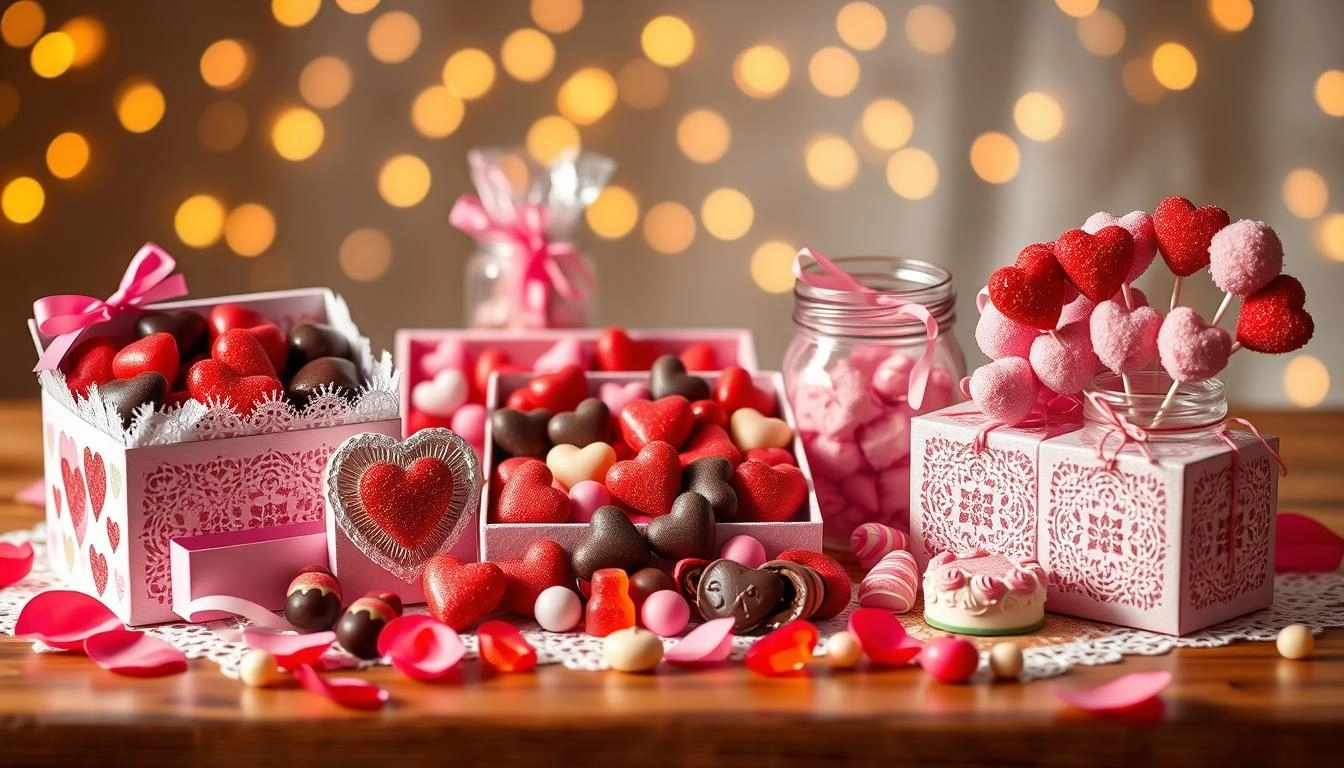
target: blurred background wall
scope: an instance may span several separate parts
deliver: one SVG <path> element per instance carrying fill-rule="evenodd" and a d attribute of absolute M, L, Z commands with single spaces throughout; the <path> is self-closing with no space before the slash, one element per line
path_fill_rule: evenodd
<path fill-rule="evenodd" d="M 803 243 L 830 254 L 877 253 L 932 259 L 953 269 L 962 292 L 958 334 L 973 360 L 974 292 L 1027 243 L 1053 238 L 1100 208 L 1121 214 L 1176 193 L 1275 225 L 1287 250 L 1287 270 L 1307 284 L 1318 336 L 1304 351 L 1283 358 L 1238 354 L 1227 377 L 1240 403 L 1311 406 L 1343 403 L 1344 350 L 1334 333 L 1344 320 L 1344 187 L 1344 4 L 1335 0 L 868 0 L 491 0 L 297 0 L 181 1 L 5 0 L 0 25 L 0 241 L 7 278 L 0 281 L 0 395 L 33 395 L 31 346 L 23 326 L 34 297 L 56 293 L 108 295 L 140 242 L 152 238 L 176 255 L 196 297 L 324 284 L 344 294 L 375 343 L 389 345 L 396 327 L 461 325 L 463 268 L 473 243 L 448 225 L 447 210 L 468 185 L 464 156 L 471 146 L 520 143 L 541 158 L 575 142 L 618 161 L 612 187 L 591 212 L 579 240 L 600 270 L 600 322 L 640 326 L 746 325 L 756 332 L 764 363 L 776 366 L 792 330 L 789 260 Z M 1219 296 L 1205 276 L 1188 282 L 1187 302 L 1211 314 Z M 1171 280 L 1159 261 L 1139 285 L 1165 297 Z"/>

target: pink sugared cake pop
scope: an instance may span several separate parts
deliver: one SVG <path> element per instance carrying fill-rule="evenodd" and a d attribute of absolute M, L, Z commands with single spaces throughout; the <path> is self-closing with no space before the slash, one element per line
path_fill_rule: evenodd
<path fill-rule="evenodd" d="M 1215 284 L 1226 293 L 1244 297 L 1264 287 L 1282 271 L 1284 256 L 1283 246 L 1275 231 L 1263 222 L 1243 219 L 1222 228 L 1214 235 L 1209 245 L 1210 273 Z"/>

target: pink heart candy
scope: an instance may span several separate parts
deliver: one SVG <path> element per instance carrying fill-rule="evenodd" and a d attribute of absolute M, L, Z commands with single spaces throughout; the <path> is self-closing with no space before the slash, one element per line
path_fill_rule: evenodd
<path fill-rule="evenodd" d="M 1209 248 L 1211 277 L 1220 290 L 1240 296 L 1246 296 L 1262 288 L 1282 272 L 1284 255 L 1282 243 L 1272 228 L 1262 222 L 1243 219 L 1228 225 L 1213 236 Z"/>
<path fill-rule="evenodd" d="M 599 390 L 599 397 L 608 408 L 611 415 L 617 418 L 626 404 L 634 400 L 649 399 L 650 393 L 647 384 L 636 382 L 622 384 L 610 382 L 602 384 Z"/>
<path fill-rule="evenodd" d="M 444 339 L 429 353 L 420 358 L 421 368 L 425 376 L 431 379 L 442 371 L 449 370 L 455 370 L 464 373 L 470 369 L 470 354 L 464 342 L 458 339 Z"/>
<path fill-rule="evenodd" d="M 611 504 L 612 500 L 609 492 L 601 483 L 591 480 L 584 480 L 575 484 L 568 492 L 571 503 L 570 522 L 585 523 L 590 521 L 593 513 L 597 508 Z"/>
<path fill-rule="evenodd" d="M 537 359 L 533 365 L 534 371 L 539 374 L 555 372 L 574 364 L 585 370 L 591 367 L 591 358 L 586 352 L 578 340 L 574 338 L 565 338 L 558 341 Z"/>
<path fill-rule="evenodd" d="M 1126 284 L 1134 282 L 1145 272 L 1155 258 L 1157 251 L 1157 241 L 1151 216 L 1147 212 L 1135 210 L 1119 218 L 1105 212 L 1094 213 L 1084 224 L 1083 229 L 1090 234 L 1095 234 L 1107 226 L 1120 226 L 1128 231 L 1133 241 L 1133 253 L 1130 271 L 1125 280 Z"/>
<path fill-rule="evenodd" d="M 1030 414 L 1036 402 L 1038 389 L 1037 380 L 1028 361 L 1019 357 L 1013 357 L 994 361 L 977 369 L 972 375 L 969 386 L 971 398 L 982 412 L 993 420 L 1007 424 L 1017 424 Z"/>
<path fill-rule="evenodd" d="M 471 445 L 479 449 L 483 449 L 484 443 L 486 416 L 485 406 L 478 404 L 468 403 L 459 407 L 452 417 L 450 426 L 451 430 L 459 435 Z"/>
<path fill-rule="evenodd" d="M 1095 303 L 1081 294 L 1064 306 L 1057 326 L 1061 327 L 1080 321 L 1087 321 L 1095 307 Z"/>
<path fill-rule="evenodd" d="M 1098 304 L 1092 314 L 1089 326 L 1093 348 L 1102 365 L 1118 374 L 1132 373 L 1143 369 L 1158 355 L 1157 339 L 1163 318 L 1151 307 L 1141 306 L 1131 311 L 1120 302 L 1113 299 Z"/>
<path fill-rule="evenodd" d="M 1231 336 L 1220 328 L 1208 326 L 1198 312 L 1188 307 L 1175 307 L 1162 322 L 1157 339 L 1159 358 L 1164 369 L 1173 380 L 1183 382 L 1203 381 L 1213 376 L 1226 367 L 1231 350 Z"/>
<path fill-rule="evenodd" d="M 1073 394 L 1082 390 L 1100 369 L 1101 364 L 1091 345 L 1089 322 L 1079 321 L 1063 326 L 1053 334 L 1042 334 L 1034 342 L 1029 356 L 1031 367 L 1037 378 L 1045 387 L 1059 394 Z"/>
<path fill-rule="evenodd" d="M 987 302 L 980 315 L 975 332 L 975 339 L 981 350 L 991 359 L 996 360 L 1012 357 L 1025 358 L 1029 353 L 1031 345 L 1038 333 L 1036 329 L 1030 328 L 1008 318 L 993 306 L 992 302 Z"/>

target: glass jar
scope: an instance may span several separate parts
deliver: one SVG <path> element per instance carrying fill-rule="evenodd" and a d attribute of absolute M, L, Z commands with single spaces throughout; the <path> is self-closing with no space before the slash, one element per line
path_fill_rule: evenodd
<path fill-rule="evenodd" d="M 592 326 L 595 300 L 594 273 L 592 263 L 585 254 L 569 253 L 564 260 L 551 263 L 563 280 L 528 286 L 524 278 L 528 257 L 520 246 L 511 242 L 488 242 L 478 242 L 477 249 L 467 265 L 464 282 L 466 322 L 469 327 L 501 329 L 574 328 Z M 567 290 L 564 283 L 579 290 Z"/>
<path fill-rule="evenodd" d="M 1219 440 L 1227 425 L 1228 407 L 1223 383 L 1216 379 L 1181 384 L 1172 390 L 1173 381 L 1165 372 L 1143 371 L 1127 375 L 1128 382 L 1116 373 L 1104 373 L 1096 377 L 1083 392 L 1084 437 L 1093 444 L 1106 440 L 1118 440 L 1117 430 L 1125 427 L 1115 417 L 1122 417 L 1128 424 L 1143 430 L 1147 443 L 1159 452 L 1171 449 L 1170 443 Z"/>
<path fill-rule="evenodd" d="M 942 408 L 959 400 L 958 383 L 965 374 L 965 358 L 954 336 L 956 293 L 950 272 L 929 262 L 892 257 L 843 257 L 831 262 L 870 291 L 823 288 L 809 282 L 809 276 L 823 277 L 827 270 L 816 262 L 803 267 L 804 278 L 795 283 L 794 335 L 782 363 L 786 390 L 795 415 L 823 515 L 826 541 L 847 546 L 853 529 L 864 522 L 881 522 L 903 531 L 909 530 L 910 417 Z M 916 408 L 911 401 L 911 372 L 927 350 L 929 371 L 922 401 Z M 932 345 L 925 321 L 896 309 L 898 303 L 925 307 L 938 330 Z"/>

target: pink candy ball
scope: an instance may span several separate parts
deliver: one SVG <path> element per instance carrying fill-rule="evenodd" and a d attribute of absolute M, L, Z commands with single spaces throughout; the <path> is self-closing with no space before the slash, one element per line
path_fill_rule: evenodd
<path fill-rule="evenodd" d="M 571 503 L 570 507 L 571 511 L 570 522 L 579 523 L 589 523 L 593 513 L 597 508 L 611 504 L 612 500 L 609 492 L 604 485 L 596 481 L 590 480 L 584 480 L 577 483 L 567 491 Z"/>
<path fill-rule="evenodd" d="M 850 538 L 851 550 L 858 560 L 862 568 L 870 569 L 890 551 L 907 549 L 909 540 L 904 532 L 883 524 L 869 522 L 855 528 Z"/>
<path fill-rule="evenodd" d="M 641 623 L 648 630 L 662 637 L 678 636 L 688 625 L 690 617 L 690 608 L 685 599 L 675 591 L 667 590 L 660 590 L 648 596 L 641 607 L 640 612 Z"/>
<path fill-rule="evenodd" d="M 764 545 L 757 539 L 748 535 L 739 535 L 730 538 L 724 542 L 720 552 L 720 557 L 725 559 L 732 560 L 748 568 L 756 569 L 768 561 Z"/>
<path fill-rule="evenodd" d="M 1020 324 L 1003 315 L 991 302 L 987 301 L 979 317 L 975 332 L 975 339 L 982 352 L 994 360 L 1013 357 L 1025 358 L 1029 353 L 1032 342 L 1038 334 L 1037 330 Z"/>
<path fill-rule="evenodd" d="M 928 673 L 941 682 L 946 683 L 961 683 L 969 679 L 977 670 L 979 663 L 979 653 L 975 645 L 965 638 L 950 636 L 942 636 L 926 642 L 918 657 L 919 664 Z"/>
<path fill-rule="evenodd" d="M 1265 286 L 1282 272 L 1284 254 L 1281 242 L 1274 230 L 1263 222 L 1243 219 L 1226 226 L 1212 237 L 1209 249 L 1211 278 L 1221 290 L 1240 296 L 1246 296 Z"/>
<path fill-rule="evenodd" d="M 1031 367 L 1039 381 L 1050 390 L 1059 394 L 1074 394 L 1082 390 L 1100 369 L 1101 363 L 1092 348 L 1089 323 L 1080 321 L 1065 326 L 1056 331 L 1054 335 L 1043 334 L 1034 341 L 1030 355 Z"/>
<path fill-rule="evenodd" d="M 977 369 L 972 375 L 969 387 L 971 398 L 984 414 L 995 421 L 1007 424 L 1017 424 L 1029 415 L 1036 403 L 1038 384 L 1030 363 L 1025 359 L 1014 357 L 994 361 Z"/>

